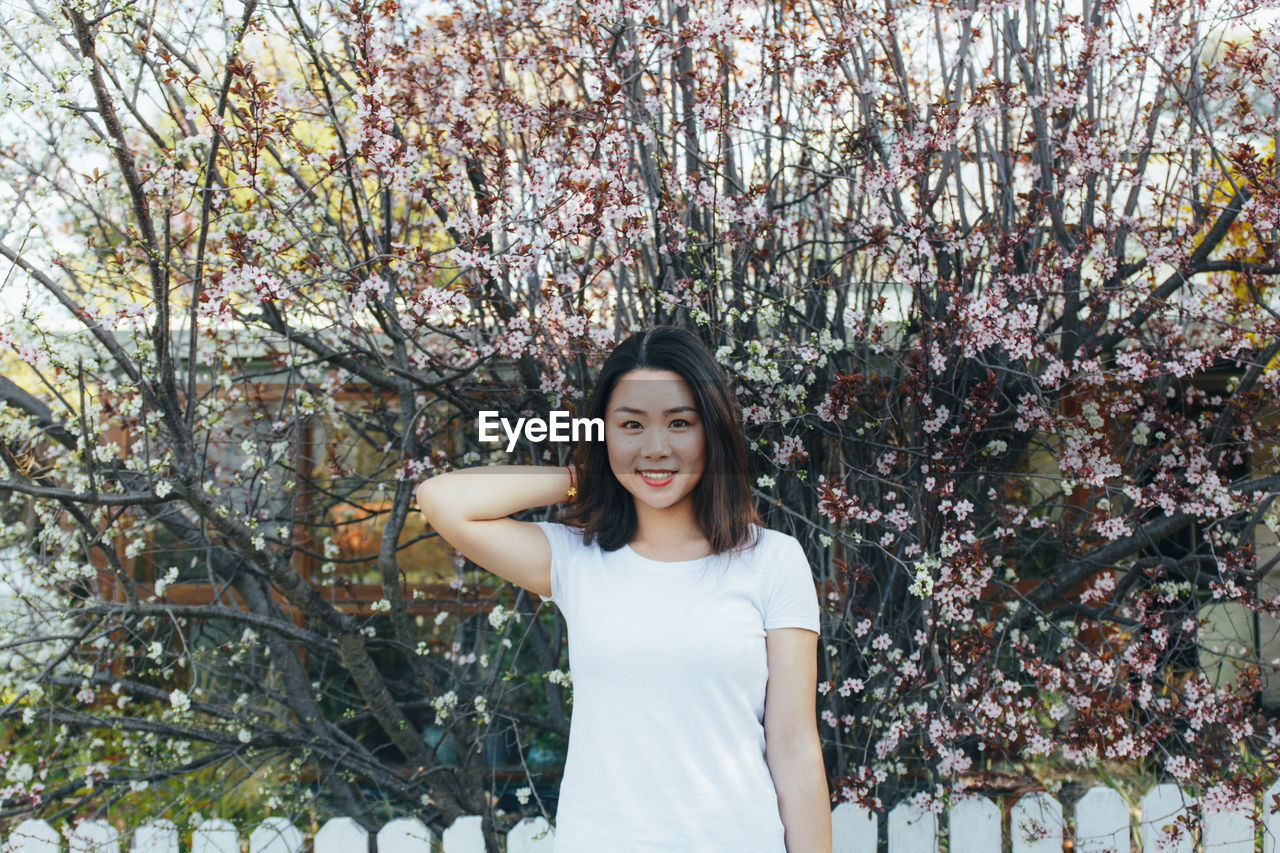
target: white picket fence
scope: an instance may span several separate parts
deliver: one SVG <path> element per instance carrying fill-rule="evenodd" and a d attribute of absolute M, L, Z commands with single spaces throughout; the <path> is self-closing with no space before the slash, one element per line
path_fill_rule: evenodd
<path fill-rule="evenodd" d="M 1280 853 L 1280 813 L 1270 814 L 1270 804 L 1280 793 L 1280 781 L 1265 792 L 1262 807 L 1238 811 L 1204 811 L 1197 839 L 1178 818 L 1195 810 L 1196 805 L 1174 785 L 1157 785 L 1140 801 L 1136 838 L 1143 853 L 1254 853 L 1260 837 L 1262 853 Z M 1014 803 L 1009 813 L 1010 846 L 1014 853 L 1063 853 L 1065 843 L 1071 840 L 1073 853 L 1131 853 L 1131 809 L 1115 790 L 1099 787 L 1088 791 L 1074 806 L 1074 832 L 1069 837 L 1063 809 L 1057 800 L 1045 793 L 1028 794 Z M 484 853 L 480 816 L 459 817 L 439 840 L 417 818 L 398 818 L 377 832 L 377 853 Z M 949 853 L 1000 853 L 1004 851 L 1002 809 L 989 798 L 974 796 L 957 801 L 948 812 Z M 905 802 L 888 813 L 886 824 L 889 853 L 926 853 L 937 850 L 942 827 L 938 814 Z M 875 853 L 881 828 L 879 815 L 852 804 L 840 804 L 833 812 L 833 853 Z M 307 846 L 304 834 L 285 818 L 269 818 L 249 833 L 248 853 L 302 853 Z M 367 853 L 369 833 L 349 817 L 329 819 L 314 835 L 312 853 Z M 63 836 L 44 820 L 26 820 L 11 829 L 0 853 L 63 853 Z M 66 831 L 68 853 L 123 853 L 122 839 L 116 828 L 105 820 L 83 821 Z M 241 853 L 238 830 L 229 821 L 214 819 L 202 823 L 190 833 L 190 853 Z M 172 822 L 162 819 L 142 824 L 133 830 L 128 853 L 180 853 L 180 832 Z M 552 853 L 554 832 L 544 818 L 523 819 L 506 838 L 507 853 Z"/>

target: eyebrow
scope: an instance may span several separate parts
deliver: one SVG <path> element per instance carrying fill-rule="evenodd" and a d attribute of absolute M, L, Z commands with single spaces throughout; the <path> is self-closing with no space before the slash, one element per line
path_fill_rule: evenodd
<path fill-rule="evenodd" d="M 616 413 L 647 414 L 649 413 L 645 410 L 638 409 L 630 407 L 620 406 L 612 410 Z M 681 406 L 665 410 L 663 414 L 670 414 L 686 412 L 697 412 L 696 408 L 692 406 Z"/>

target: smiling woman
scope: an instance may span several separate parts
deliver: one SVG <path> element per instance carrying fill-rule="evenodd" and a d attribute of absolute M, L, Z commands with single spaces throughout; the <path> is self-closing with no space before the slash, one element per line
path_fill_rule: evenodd
<path fill-rule="evenodd" d="M 556 819 L 555 853 L 682 851 L 689 853 L 812 853 L 831 850 L 829 799 L 816 725 L 815 707 L 819 610 L 813 579 L 801 546 L 793 537 L 761 527 L 751 501 L 738 403 L 707 349 L 687 332 L 661 326 L 629 337 L 606 360 L 594 390 L 588 416 L 603 419 L 605 441 L 578 445 L 575 478 L 572 469 L 506 466 L 468 469 L 430 479 L 418 487 L 419 506 L 440 535 L 477 564 L 554 602 L 566 618 L 574 699 L 568 753 Z M 573 498 L 565 523 L 523 523 L 507 517 L 520 510 Z"/>
<path fill-rule="evenodd" d="M 671 511 L 692 500 L 692 493 L 702 477 L 705 463 L 705 433 L 687 381 L 672 371 L 639 369 L 631 372 L 615 386 L 610 400 L 606 428 L 606 443 L 610 472 L 634 499 L 637 513 Z"/>
<path fill-rule="evenodd" d="M 588 417 L 604 419 L 606 442 L 580 445 L 576 458 L 581 475 L 581 499 L 570 509 L 569 521 L 583 530 L 584 538 L 611 552 L 626 544 L 663 551 L 680 542 L 684 548 L 720 554 L 751 545 L 759 522 L 750 497 L 746 446 L 740 423 L 738 404 L 710 353 L 691 334 L 660 328 L 637 334 L 618 346 L 604 365 L 591 400 Z"/>

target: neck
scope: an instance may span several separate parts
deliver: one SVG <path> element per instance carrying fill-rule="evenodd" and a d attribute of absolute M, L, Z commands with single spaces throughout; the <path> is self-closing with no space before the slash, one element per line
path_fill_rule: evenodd
<path fill-rule="evenodd" d="M 659 509 L 636 502 L 636 511 L 637 523 L 634 541 L 658 545 L 677 545 L 695 541 L 705 540 L 705 536 L 697 522 L 691 501 L 682 501 L 675 506 Z"/>

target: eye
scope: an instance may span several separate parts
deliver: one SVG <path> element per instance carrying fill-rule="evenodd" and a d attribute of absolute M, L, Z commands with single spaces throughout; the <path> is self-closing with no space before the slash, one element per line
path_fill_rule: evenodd
<path fill-rule="evenodd" d="M 622 423 L 622 428 L 630 430 L 640 429 L 641 427 L 638 421 L 632 420 L 627 420 Z"/>
<path fill-rule="evenodd" d="M 682 429 L 691 426 L 691 424 L 688 420 L 681 418 L 677 418 L 671 422 L 670 426 L 677 429 Z"/>

